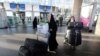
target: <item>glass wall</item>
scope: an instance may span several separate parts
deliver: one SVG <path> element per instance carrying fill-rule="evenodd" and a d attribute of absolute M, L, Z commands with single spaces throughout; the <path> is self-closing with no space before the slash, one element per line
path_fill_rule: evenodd
<path fill-rule="evenodd" d="M 23 23 L 23 19 L 21 19 L 21 14 L 23 14 L 24 12 L 25 16 L 25 24 L 28 26 L 32 26 L 32 22 L 34 18 L 34 16 L 38 17 L 39 20 L 40 18 L 40 14 L 43 15 L 44 19 L 48 20 L 47 17 L 48 19 L 48 15 L 50 12 L 55 13 L 55 18 L 57 14 L 59 14 L 63 13 L 64 15 L 65 16 L 70 14 L 69 11 L 70 13 L 70 8 L 72 5 L 72 0 L 62 0 L 64 1 L 60 0 L 0 0 L 0 2 L 4 2 L 4 5 L 8 19 L 7 20 L 9 24 L 10 27 L 15 27 L 19 25 L 22 25 Z M 43 10 L 42 12 L 40 8 L 39 9 L 39 4 L 40 5 L 44 6 L 42 10 Z M 53 9 L 52 10 L 53 6 L 55 8 L 54 11 L 52 11 Z M 14 5 L 13 7 L 11 4 L 11 3 Z M 45 9 L 47 11 L 44 11 Z M 58 5 L 59 3 L 59 7 Z M 60 13 L 59 11 L 60 9 Z M 12 3 L 13 2 L 15 3 Z"/>
<path fill-rule="evenodd" d="M 33 22 L 32 17 L 32 12 L 25 12 L 26 17 L 25 20 L 27 26 L 32 26 L 32 20 Z"/>

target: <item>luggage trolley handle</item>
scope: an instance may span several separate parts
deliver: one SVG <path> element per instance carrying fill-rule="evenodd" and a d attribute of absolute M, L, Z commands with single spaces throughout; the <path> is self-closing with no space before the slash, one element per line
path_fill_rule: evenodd
<path fill-rule="evenodd" d="M 39 39 L 39 35 L 41 31 L 42 28 L 40 27 L 37 29 L 36 36 L 38 41 Z M 39 25 L 41 26 L 43 25 Z"/>
<path fill-rule="evenodd" d="M 36 32 L 37 40 L 39 40 L 39 36 L 38 36 L 40 33 L 39 34 L 40 30 L 39 29 L 42 29 L 40 28 L 39 27 L 38 31 Z"/>
<path fill-rule="evenodd" d="M 39 40 L 38 37 L 39 39 L 38 35 L 38 32 L 36 32 L 37 40 Z"/>

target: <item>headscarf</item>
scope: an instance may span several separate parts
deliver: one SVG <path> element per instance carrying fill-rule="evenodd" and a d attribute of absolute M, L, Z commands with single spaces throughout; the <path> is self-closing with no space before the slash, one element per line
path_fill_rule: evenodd
<path fill-rule="evenodd" d="M 56 24 L 56 22 L 53 15 L 51 13 L 50 22 L 52 24 Z"/>
<path fill-rule="evenodd" d="M 37 18 L 35 17 L 33 21 L 33 27 L 37 28 Z"/>
<path fill-rule="evenodd" d="M 50 28 L 54 31 L 57 31 L 57 25 L 53 15 L 51 14 L 49 25 L 49 30 Z"/>

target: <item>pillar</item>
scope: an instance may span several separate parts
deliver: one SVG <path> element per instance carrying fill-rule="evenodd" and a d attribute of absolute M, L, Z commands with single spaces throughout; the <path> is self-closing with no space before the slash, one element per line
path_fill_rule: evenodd
<path fill-rule="evenodd" d="M 0 3 L 0 8 L 1 6 L 0 11 L 0 28 L 6 28 L 8 24 L 7 23 L 7 17 L 6 12 L 4 7 L 4 3 Z"/>
<path fill-rule="evenodd" d="M 96 26 L 95 31 L 95 35 L 100 36 L 100 15 L 99 15 Z"/>
<path fill-rule="evenodd" d="M 32 19 L 34 19 L 34 10 L 33 12 L 34 8 L 33 10 L 34 5 L 32 3 Z"/>
<path fill-rule="evenodd" d="M 81 8 L 83 0 L 74 0 L 73 2 L 73 6 L 71 14 L 74 16 L 76 21 L 79 21 L 81 12 Z"/>
<path fill-rule="evenodd" d="M 93 30 L 93 25 L 92 27 L 94 20 L 96 11 L 97 5 L 97 3 L 95 1 L 93 4 L 93 8 L 91 13 L 90 20 L 89 30 Z"/>

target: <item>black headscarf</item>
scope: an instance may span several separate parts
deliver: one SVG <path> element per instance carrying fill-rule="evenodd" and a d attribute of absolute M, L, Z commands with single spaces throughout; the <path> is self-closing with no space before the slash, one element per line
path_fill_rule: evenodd
<path fill-rule="evenodd" d="M 37 18 L 35 17 L 33 21 L 33 28 L 37 28 Z"/>
<path fill-rule="evenodd" d="M 57 25 L 53 15 L 51 13 L 51 16 L 49 24 L 49 29 L 52 29 L 53 31 L 57 31 Z"/>
<path fill-rule="evenodd" d="M 51 13 L 50 23 L 56 23 L 53 15 Z"/>

